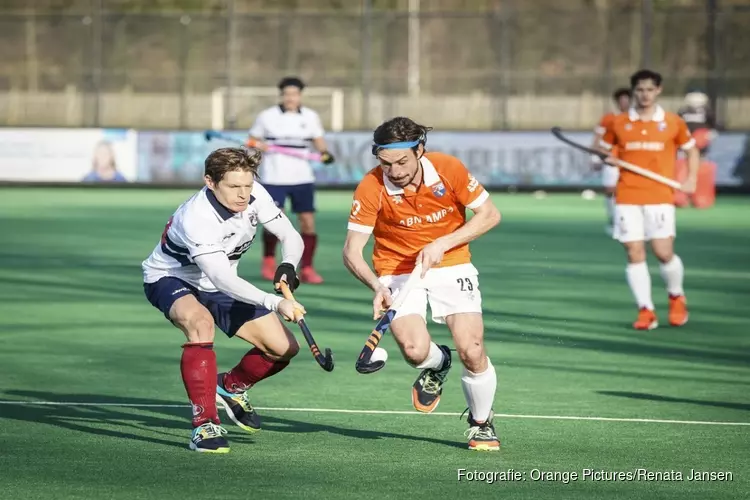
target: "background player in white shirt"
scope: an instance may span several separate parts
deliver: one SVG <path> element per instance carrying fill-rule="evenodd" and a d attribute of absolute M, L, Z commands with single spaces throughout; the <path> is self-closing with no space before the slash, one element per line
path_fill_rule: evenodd
<path fill-rule="evenodd" d="M 169 220 L 159 242 L 149 257 L 143 262 L 144 288 L 147 299 L 186 335 L 188 341 L 182 346 L 181 371 L 183 380 L 193 411 L 193 431 L 189 448 L 202 452 L 225 453 L 230 451 L 217 413 L 217 403 L 221 404 L 235 423 L 248 432 L 258 431 L 261 423 L 245 392 L 256 383 L 281 371 L 297 353 L 299 348 L 293 335 L 272 311 L 276 311 L 289 321 L 294 321 L 294 309 L 305 310 L 300 304 L 260 290 L 237 275 L 238 260 L 252 244 L 259 223 L 282 241 L 283 262 L 276 271 L 275 282 L 286 281 L 293 290 L 299 285 L 295 270 L 303 251 L 302 239 L 286 216 L 279 209 L 262 185 L 254 181 L 262 153 L 241 148 L 223 148 L 212 152 L 205 161 L 205 187 L 180 206 Z M 237 336 L 253 345 L 236 366 L 225 373 L 217 373 L 216 355 L 213 349 L 215 324 L 230 337 Z"/>
<path fill-rule="evenodd" d="M 592 156 L 592 160 L 594 169 L 602 171 L 602 184 L 604 188 L 607 219 L 605 230 L 607 234 L 612 235 L 614 230 L 615 202 L 615 191 L 619 177 L 619 168 L 602 162 L 598 156 Z M 616 109 L 603 115 L 598 124 L 594 130 L 595 134 L 591 147 L 597 150 L 600 146 L 600 141 L 606 130 L 618 115 L 627 112 L 630 106 L 631 96 L 631 89 L 622 87 L 615 90 L 612 96 Z M 617 156 L 617 151 L 613 151 L 613 156 Z"/>
<path fill-rule="evenodd" d="M 317 243 L 314 213 L 315 176 L 311 165 L 308 160 L 278 153 L 269 153 L 265 154 L 261 170 L 261 181 L 279 207 L 283 210 L 287 198 L 291 198 L 291 209 L 298 217 L 305 249 L 301 261 L 300 278 L 303 283 L 321 284 L 323 280 L 313 267 L 313 259 Z M 267 143 L 292 148 L 308 149 L 311 145 L 322 154 L 322 163 L 329 164 L 334 162 L 333 156 L 328 152 L 324 137 L 324 131 L 318 114 L 311 109 L 301 105 L 301 94 L 305 84 L 298 78 L 294 77 L 285 77 L 278 85 L 281 95 L 281 101 L 279 105 L 268 108 L 259 114 L 249 133 L 251 139 L 259 143 L 257 147 L 265 151 Z M 277 239 L 272 232 L 263 231 L 264 257 L 261 271 L 263 278 L 269 280 L 273 278 L 276 265 L 275 258 Z"/>

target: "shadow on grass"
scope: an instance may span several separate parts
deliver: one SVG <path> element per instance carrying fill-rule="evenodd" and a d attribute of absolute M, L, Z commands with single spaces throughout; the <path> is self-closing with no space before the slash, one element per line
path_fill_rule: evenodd
<path fill-rule="evenodd" d="M 68 430 L 94 435 L 129 440 L 141 441 L 159 445 L 186 449 L 190 433 L 190 405 L 180 402 L 143 398 L 131 398 L 119 396 L 87 394 L 56 394 L 37 391 L 5 391 L 6 396 L 37 401 L 60 402 L 64 404 L 3 404 L 0 399 L 0 420 L 4 419 L 45 424 Z M 451 447 L 465 447 L 464 443 L 427 437 L 338 426 L 301 421 L 261 414 L 264 432 L 274 432 L 294 434 L 307 433 L 327 433 L 355 439 L 396 439 L 430 443 Z M 229 436 L 230 443 L 252 443 L 253 439 L 236 431 Z M 220 411 L 220 417 L 224 417 L 224 424 L 232 431 L 232 422 Z"/>
<path fill-rule="evenodd" d="M 746 403 L 738 403 L 700 400 L 684 398 L 677 398 L 646 393 L 625 392 L 617 391 L 597 391 L 597 393 L 603 395 L 651 401 L 671 403 L 690 404 L 716 407 L 739 410 L 750 411 L 750 404 Z"/>
<path fill-rule="evenodd" d="M 588 374 L 640 379 L 651 380 L 655 379 L 682 382 L 692 382 L 712 384 L 744 385 L 746 386 L 750 385 L 750 377 L 743 380 L 721 378 L 723 379 L 705 377 L 691 376 L 684 376 L 680 374 L 671 375 L 667 374 L 649 371 L 636 371 L 625 369 L 590 368 L 579 366 L 573 366 L 523 362 L 503 361 L 499 366 L 520 369 L 528 369 L 540 371 L 548 371 L 579 374 Z"/>

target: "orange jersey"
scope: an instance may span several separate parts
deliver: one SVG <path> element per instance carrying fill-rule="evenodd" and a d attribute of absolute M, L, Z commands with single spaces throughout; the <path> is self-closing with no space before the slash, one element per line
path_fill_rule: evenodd
<path fill-rule="evenodd" d="M 665 111 L 658 106 L 651 121 L 643 121 L 635 110 L 617 116 L 607 129 L 602 139 L 603 145 L 607 147 L 617 146 L 619 150 L 619 158 L 625 161 L 647 169 L 669 178 L 675 179 L 675 161 L 678 148 L 689 149 L 693 147 L 694 143 L 686 124 L 678 115 Z M 628 204 L 641 205 L 673 203 L 674 197 L 672 188 L 627 170 L 621 169 L 615 195 L 617 204 Z"/>
<path fill-rule="evenodd" d="M 402 189 L 392 184 L 379 166 L 367 173 L 356 189 L 349 219 L 348 230 L 374 234 L 373 266 L 378 276 L 409 274 L 416 265 L 416 257 L 424 247 L 438 238 L 453 232 L 466 223 L 466 208 L 473 209 L 484 203 L 490 195 L 458 158 L 446 154 L 433 152 L 424 155 L 420 160 L 423 171 L 423 181 L 416 191 Z M 468 243 L 447 251 L 438 267 L 452 266 L 471 262 Z"/>
<path fill-rule="evenodd" d="M 607 129 L 611 124 L 614 120 L 617 115 L 613 112 L 609 112 L 604 114 L 598 124 L 594 130 L 597 135 L 603 136 Z"/>

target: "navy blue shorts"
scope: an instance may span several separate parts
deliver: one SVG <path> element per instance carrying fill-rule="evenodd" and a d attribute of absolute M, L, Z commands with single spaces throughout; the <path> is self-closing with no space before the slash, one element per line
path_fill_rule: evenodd
<path fill-rule="evenodd" d="M 314 197 L 315 190 L 313 183 L 308 184 L 290 185 L 263 185 L 271 196 L 278 207 L 284 209 L 287 197 L 291 198 L 291 207 L 293 213 L 315 212 Z"/>
<path fill-rule="evenodd" d="M 144 292 L 149 302 L 164 314 L 170 322 L 169 312 L 174 302 L 181 297 L 191 294 L 204 306 L 208 309 L 212 316 L 216 325 L 229 337 L 233 337 L 244 324 L 264 316 L 272 312 L 264 307 L 240 302 L 221 292 L 205 292 L 197 289 L 179 278 L 171 277 L 165 277 L 154 283 L 144 283 Z"/>

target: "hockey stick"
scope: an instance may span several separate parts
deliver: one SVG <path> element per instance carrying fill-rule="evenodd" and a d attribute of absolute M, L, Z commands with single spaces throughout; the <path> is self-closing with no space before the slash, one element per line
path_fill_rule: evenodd
<path fill-rule="evenodd" d="M 322 354 L 315 341 L 310 330 L 301 314 L 302 313 L 295 309 L 295 319 L 301 330 L 317 363 L 327 372 L 331 372 L 334 368 L 334 361 L 331 349 L 326 347 L 324 354 Z M 286 282 L 280 281 L 280 287 L 285 299 L 295 301 L 294 297 Z"/>
<path fill-rule="evenodd" d="M 676 181 L 644 168 L 624 161 L 619 159 L 614 159 L 615 166 L 625 169 L 678 190 L 682 190 L 682 185 Z M 590 154 L 595 155 L 604 160 L 610 156 L 607 153 L 579 144 L 564 136 L 560 127 L 553 127 L 550 132 L 559 140 L 575 148 Z"/>
<path fill-rule="evenodd" d="M 314 161 L 321 161 L 321 154 L 302 150 L 269 144 L 267 147 L 267 151 Z M 204 136 L 206 141 L 210 141 L 216 139 L 227 141 L 241 146 L 257 148 L 258 142 L 251 139 L 246 142 L 214 130 L 206 130 Z"/>
<path fill-rule="evenodd" d="M 375 361 L 371 361 L 372 354 L 390 325 L 398 310 L 403 303 L 409 293 L 421 279 L 422 265 L 418 263 L 389 308 L 378 322 L 368 338 L 356 362 L 355 367 L 357 371 L 362 374 L 366 374 L 373 373 L 381 369 L 385 366 L 385 361 L 381 360 Z"/>
<path fill-rule="evenodd" d="M 303 150 L 270 144 L 268 144 L 267 149 L 268 151 L 313 161 L 320 161 L 322 157 L 320 153 L 316 153 Z M 250 139 L 247 144 L 251 147 L 257 147 L 258 141 Z"/>

